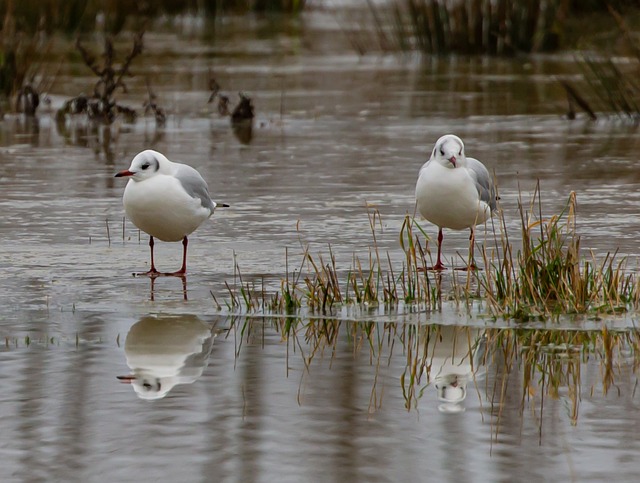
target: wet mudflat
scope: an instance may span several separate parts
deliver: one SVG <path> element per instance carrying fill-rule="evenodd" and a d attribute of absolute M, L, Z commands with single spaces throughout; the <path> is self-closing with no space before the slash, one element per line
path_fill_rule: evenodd
<path fill-rule="evenodd" d="M 634 260 L 638 255 L 637 127 L 615 120 L 596 122 L 563 120 L 565 97 L 554 77 L 577 73 L 570 56 L 534 57 L 529 61 L 480 58 L 424 59 L 383 56 L 358 57 L 340 42 L 330 15 L 312 11 L 303 30 L 261 21 L 224 23 L 213 44 L 204 34 L 157 28 L 146 37 L 147 51 L 123 101 L 138 104 L 147 91 L 143 76 L 154 76 L 154 88 L 169 115 L 166 128 L 157 130 L 152 118 L 111 128 L 110 135 L 70 119 L 62 131 L 46 110 L 35 121 L 7 116 L 0 127 L 0 311 L 2 347 L 1 445 L 3 481 L 393 481 L 600 480 L 635 481 L 638 470 L 635 317 L 568 320 L 546 325 L 548 332 L 589 330 L 571 346 L 554 347 L 553 337 L 532 342 L 510 322 L 487 320 L 481 308 L 446 304 L 441 311 L 373 308 L 349 312 L 347 321 L 303 318 L 291 327 L 286 318 L 233 316 L 224 302 L 240 268 L 243 278 L 270 292 L 280 287 L 287 255 L 290 273 L 301 261 L 304 245 L 312 252 L 333 250 L 339 265 L 348 268 L 355 253 L 365 260 L 371 241 L 367 205 L 380 211 L 384 228 L 377 245 L 395 262 L 403 261 L 397 238 L 405 213 L 413 213 L 413 192 L 418 170 L 439 135 L 453 131 L 465 140 L 467 152 L 496 172 L 506 223 L 518 233 L 518 194 L 527 199 L 539 179 L 544 205 L 552 214 L 565 205 L 570 191 L 577 191 L 579 228 L 584 245 L 600 255 L 617 250 Z M 146 147 L 196 167 L 208 182 L 215 199 L 230 203 L 191 237 L 188 278 L 133 278 L 130 273 L 148 269 L 148 241 L 122 216 L 123 181 L 112 177 Z M 251 142 L 242 142 L 207 101 L 209 68 L 234 102 L 237 90 L 253 97 L 257 113 Z M 54 107 L 93 81 L 76 67 L 62 70 L 51 94 Z M 173 271 L 180 265 L 180 244 L 157 244 L 158 268 Z M 449 260 L 467 252 L 467 233 L 446 232 L 445 252 Z M 540 348 L 539 372 L 531 372 L 527 341 Z M 135 373 L 141 376 L 129 385 L 116 378 Z M 517 350 L 504 352 L 503 339 L 511 337 Z"/>

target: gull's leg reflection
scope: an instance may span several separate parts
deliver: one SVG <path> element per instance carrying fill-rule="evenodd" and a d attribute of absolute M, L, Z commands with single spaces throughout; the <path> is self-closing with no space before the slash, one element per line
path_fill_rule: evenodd
<path fill-rule="evenodd" d="M 155 281 L 156 277 L 150 277 L 150 301 L 155 301 Z"/>
<path fill-rule="evenodd" d="M 185 275 L 180 276 L 182 282 L 183 297 L 184 301 L 187 301 L 188 300 L 187 291 L 187 279 L 186 275 Z"/>
<path fill-rule="evenodd" d="M 187 280 L 186 275 L 176 276 L 176 277 L 181 279 L 182 285 L 182 292 L 184 301 L 188 301 Z M 156 281 L 158 277 L 149 277 L 150 283 L 150 301 L 155 301 L 155 292 L 156 294 L 155 285 Z"/>

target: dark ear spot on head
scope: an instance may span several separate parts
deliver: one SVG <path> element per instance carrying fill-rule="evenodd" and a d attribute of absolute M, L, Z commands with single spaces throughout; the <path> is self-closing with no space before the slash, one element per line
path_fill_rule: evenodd
<path fill-rule="evenodd" d="M 159 167 L 159 162 L 155 156 L 148 156 L 146 157 L 145 157 L 140 167 L 143 171 L 155 172 L 158 171 Z"/>

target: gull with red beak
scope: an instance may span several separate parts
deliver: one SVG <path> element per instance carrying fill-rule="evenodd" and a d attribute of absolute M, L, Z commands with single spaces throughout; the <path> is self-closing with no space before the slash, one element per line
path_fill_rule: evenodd
<path fill-rule="evenodd" d="M 129 177 L 124 193 L 123 204 L 127 215 L 136 227 L 150 235 L 151 266 L 149 271 L 139 274 L 153 277 L 161 275 L 184 276 L 186 272 L 188 236 L 213 214 L 217 205 L 210 197 L 207 184 L 198 171 L 188 165 L 172 162 L 159 152 L 147 149 L 134 157 L 129 168 L 117 173 L 114 177 Z M 162 273 L 157 270 L 154 263 L 154 238 L 167 242 L 183 241 L 183 261 L 180 270 L 170 273 Z"/>
<path fill-rule="evenodd" d="M 483 223 L 490 218 L 492 213 L 496 208 L 496 191 L 491 177 L 486 167 L 476 159 L 465 156 L 464 145 L 460 138 L 449 133 L 438 139 L 429 159 L 420 170 L 415 193 L 417 211 L 427 220 L 439 227 L 438 242 L 437 263 L 427 270 L 442 270 L 446 269 L 441 259 L 441 252 L 443 237 L 443 228 L 458 230 L 469 228 L 471 232 L 470 239 L 470 259 L 467 268 L 475 269 L 473 258 L 474 229 L 476 225 Z"/>

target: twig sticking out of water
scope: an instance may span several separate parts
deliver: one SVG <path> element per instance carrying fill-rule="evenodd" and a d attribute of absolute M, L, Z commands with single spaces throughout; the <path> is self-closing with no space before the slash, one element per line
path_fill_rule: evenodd
<path fill-rule="evenodd" d="M 567 97 L 569 108 L 567 116 L 571 120 L 575 119 L 576 115 L 575 111 L 573 106 L 574 102 L 584 111 L 588 114 L 589 118 L 593 121 L 597 120 L 597 116 L 589 104 L 576 90 L 568 81 L 563 80 L 559 80 L 560 83 L 565 90 Z"/>
<path fill-rule="evenodd" d="M 216 80 L 213 76 L 212 72 L 209 69 L 209 89 L 211 92 L 210 96 L 207 102 L 208 103 L 212 103 L 215 98 L 218 94 L 220 90 L 220 86 Z"/>
<path fill-rule="evenodd" d="M 106 226 L 106 230 L 108 241 L 108 245 L 110 248 L 111 244 L 110 233 L 109 221 L 107 218 L 105 221 Z"/>
<path fill-rule="evenodd" d="M 162 108 L 157 105 L 156 100 L 157 97 L 153 91 L 149 82 L 147 77 L 147 87 L 148 97 L 143 106 L 145 109 L 145 114 L 153 112 L 155 119 L 157 127 L 163 127 L 166 122 L 166 116 L 165 112 Z"/>

